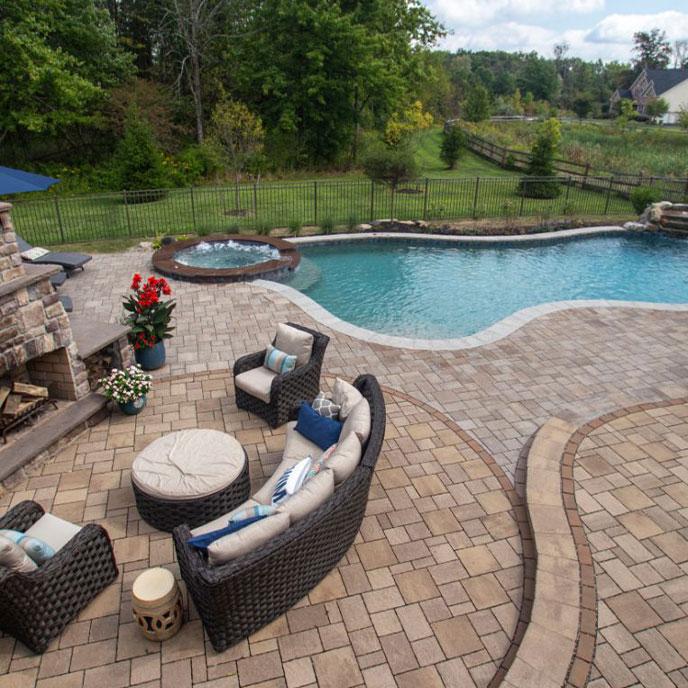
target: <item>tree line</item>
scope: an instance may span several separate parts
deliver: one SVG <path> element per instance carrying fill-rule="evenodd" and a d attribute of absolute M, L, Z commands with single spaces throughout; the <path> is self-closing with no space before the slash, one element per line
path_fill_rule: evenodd
<path fill-rule="evenodd" d="M 434 49 L 446 30 L 419 0 L 87 0 L 17 0 L 0 4 L 0 161 L 85 179 L 88 188 L 118 188 L 123 185 L 186 184 L 228 169 L 239 175 L 299 169 L 345 168 L 394 148 L 397 156 L 407 156 L 410 134 L 432 122 L 458 116 L 477 121 L 491 114 L 548 114 L 569 111 L 604 116 L 611 91 L 631 80 L 637 65 L 586 61 L 570 56 L 567 45 L 556 46 L 552 60 L 532 53 L 441 51 Z M 662 37 L 651 33 L 656 56 L 665 53 Z"/>

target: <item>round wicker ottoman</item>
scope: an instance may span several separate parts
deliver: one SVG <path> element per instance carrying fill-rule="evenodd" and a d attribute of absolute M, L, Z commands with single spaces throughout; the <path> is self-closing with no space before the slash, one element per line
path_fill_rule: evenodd
<path fill-rule="evenodd" d="M 132 468 L 132 481 L 138 512 L 145 521 L 159 530 L 170 531 L 183 523 L 195 528 L 230 511 L 249 497 L 250 485 L 246 452 L 233 436 L 215 430 L 191 429 L 168 434 L 152 442 L 135 458 Z"/>
<path fill-rule="evenodd" d="M 160 641 L 168 639 L 177 633 L 182 624 L 183 614 L 181 593 L 172 573 L 166 569 L 159 567 L 146 570 L 135 579 L 132 589 L 132 609 L 134 618 L 144 636 L 148 639 L 154 641 Z"/>

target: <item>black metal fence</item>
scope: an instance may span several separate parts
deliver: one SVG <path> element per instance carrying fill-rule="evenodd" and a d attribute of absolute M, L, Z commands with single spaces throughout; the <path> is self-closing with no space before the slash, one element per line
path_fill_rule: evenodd
<path fill-rule="evenodd" d="M 557 181 L 560 192 L 556 198 L 542 199 L 519 195 L 519 176 L 440 179 L 422 179 L 401 184 L 396 188 L 364 180 L 319 181 L 248 184 L 233 186 L 119 192 L 72 196 L 48 195 L 38 200 L 27 198 L 13 199 L 13 218 L 19 233 L 33 244 L 55 244 L 121 237 L 149 237 L 165 234 L 228 232 L 241 229 L 262 231 L 295 223 L 317 225 L 327 222 L 337 225 L 351 225 L 382 218 L 444 220 L 533 217 L 548 219 L 556 217 L 595 216 L 634 214 L 627 198 L 632 186 L 613 178 L 571 175 L 537 180 L 529 179 L 529 189 Z"/>

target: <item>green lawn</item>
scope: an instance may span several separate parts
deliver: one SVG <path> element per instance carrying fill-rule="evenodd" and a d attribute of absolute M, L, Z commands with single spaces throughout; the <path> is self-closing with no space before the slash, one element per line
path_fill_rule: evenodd
<path fill-rule="evenodd" d="M 171 234 L 252 231 L 266 227 L 285 227 L 292 219 L 311 226 L 330 220 L 340 225 L 351 225 L 379 218 L 454 220 L 473 218 L 497 218 L 614 215 L 632 214 L 630 204 L 623 198 L 573 187 L 565 188 L 559 198 L 552 200 L 524 199 L 516 193 L 519 175 L 498 168 L 468 152 L 455 169 L 448 172 L 439 160 L 440 129 L 425 131 L 419 138 L 419 159 L 423 172 L 423 179 L 404 184 L 397 192 L 361 177 L 327 178 L 309 181 L 265 181 L 258 186 L 242 185 L 239 190 L 239 203 L 237 208 L 235 188 L 202 186 L 191 189 L 171 189 L 155 202 L 135 203 L 136 195 L 118 192 L 67 197 L 48 194 L 37 200 L 15 200 L 14 219 L 18 231 L 30 242 L 36 244 L 60 244 L 91 241 L 95 239 L 115 240 Z"/>

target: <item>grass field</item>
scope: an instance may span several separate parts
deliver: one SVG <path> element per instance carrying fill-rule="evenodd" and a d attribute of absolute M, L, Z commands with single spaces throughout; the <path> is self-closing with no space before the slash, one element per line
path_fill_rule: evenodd
<path fill-rule="evenodd" d="M 680 178 L 688 178 L 688 133 L 676 128 L 665 128 L 644 124 L 633 124 L 623 131 L 612 122 L 561 122 L 562 139 L 558 156 L 582 164 L 589 163 L 595 174 L 642 174 L 646 176 L 664 176 Z M 530 150 L 536 134 L 537 122 L 484 122 L 470 127 L 477 134 L 505 147 L 526 151 Z"/>
<path fill-rule="evenodd" d="M 61 244 L 106 239 L 155 236 L 165 234 L 225 232 L 283 227 L 293 220 L 305 225 L 317 225 L 328 219 L 339 225 L 351 225 L 381 218 L 448 220 L 471 218 L 559 217 L 632 214 L 629 202 L 613 194 L 596 193 L 573 186 L 564 189 L 560 197 L 553 200 L 524 199 L 516 193 L 519 176 L 498 168 L 470 153 L 461 160 L 456 170 L 447 171 L 439 160 L 440 130 L 434 129 L 423 133 L 419 140 L 419 162 L 423 171 L 423 179 L 405 184 L 394 193 L 388 186 L 373 183 L 362 177 L 330 178 L 308 181 L 262 182 L 259 186 L 243 185 L 239 188 L 239 203 L 237 208 L 235 187 L 198 187 L 191 189 L 171 189 L 152 202 L 137 202 L 142 194 L 118 192 L 69 197 L 47 194 L 38 200 L 16 199 L 13 217 L 18 231 L 33 244 Z"/>

